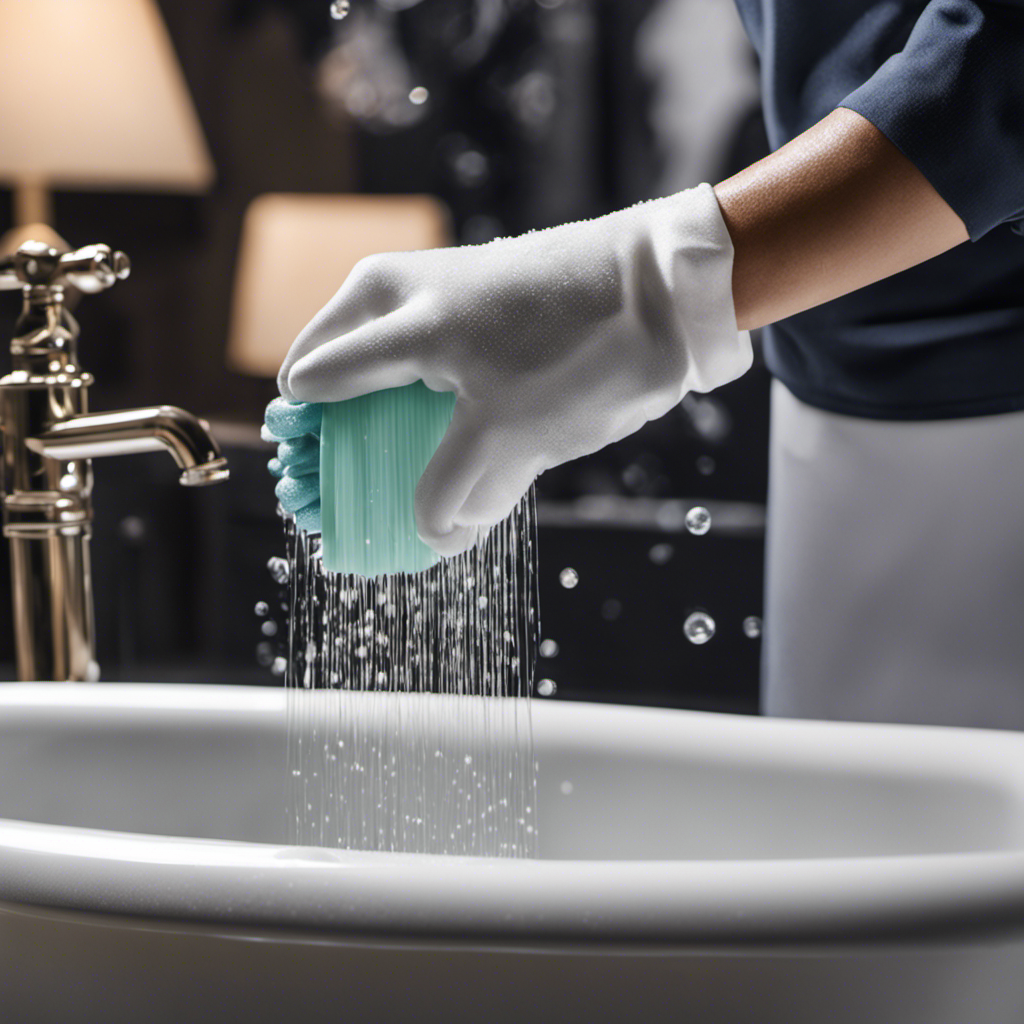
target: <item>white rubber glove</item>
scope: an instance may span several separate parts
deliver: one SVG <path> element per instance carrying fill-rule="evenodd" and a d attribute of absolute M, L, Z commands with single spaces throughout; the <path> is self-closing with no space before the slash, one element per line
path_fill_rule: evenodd
<path fill-rule="evenodd" d="M 338 401 L 423 379 L 430 388 L 458 394 L 452 423 L 417 486 L 415 511 L 420 538 L 443 555 L 457 554 L 471 546 L 480 530 L 504 519 L 543 470 L 595 451 L 630 434 L 676 405 L 689 390 L 707 391 L 742 374 L 752 363 L 749 335 L 737 329 L 731 286 L 733 247 L 712 188 L 707 184 L 596 219 L 475 246 L 374 256 L 360 262 L 338 292 L 295 340 L 277 380 L 282 396 L 293 403 Z"/>

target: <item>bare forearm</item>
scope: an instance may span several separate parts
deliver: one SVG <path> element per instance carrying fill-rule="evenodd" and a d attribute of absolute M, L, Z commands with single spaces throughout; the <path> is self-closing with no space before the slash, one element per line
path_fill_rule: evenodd
<path fill-rule="evenodd" d="M 911 162 L 884 135 L 859 114 L 840 108 L 774 153 L 714 187 L 734 245 L 733 294 L 739 328 L 749 329 L 770 323 L 855 290 L 927 260 L 967 240 L 968 234 L 961 220 Z"/>

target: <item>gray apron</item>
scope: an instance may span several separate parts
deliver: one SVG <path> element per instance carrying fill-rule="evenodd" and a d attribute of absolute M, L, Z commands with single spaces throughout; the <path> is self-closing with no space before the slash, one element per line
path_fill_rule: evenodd
<path fill-rule="evenodd" d="M 942 724 L 1024 729 L 1024 413 L 929 421 L 880 421 L 840 415 L 806 406 L 777 381 L 773 383 L 762 696 L 766 714 L 791 717 Z"/>

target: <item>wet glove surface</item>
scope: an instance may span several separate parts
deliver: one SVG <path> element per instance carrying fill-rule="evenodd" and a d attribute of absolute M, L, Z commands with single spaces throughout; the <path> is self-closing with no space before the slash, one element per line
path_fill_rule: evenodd
<path fill-rule="evenodd" d="M 265 441 L 278 444 L 278 455 L 268 463 L 269 471 L 279 480 L 274 490 L 283 508 L 295 515 L 298 527 L 309 532 L 319 532 L 321 527 L 320 478 L 320 437 L 322 412 L 320 404 L 303 402 L 294 403 L 278 398 L 268 405 L 261 434 Z"/>
<path fill-rule="evenodd" d="M 451 425 L 417 485 L 414 509 L 420 538 L 442 554 L 453 555 L 470 547 L 481 530 L 505 518 L 541 471 L 595 451 L 630 434 L 676 405 L 689 390 L 707 391 L 742 374 L 752 362 L 749 335 L 737 330 L 731 287 L 733 248 L 712 188 L 707 185 L 595 219 L 481 245 L 408 253 L 386 253 L 362 261 L 294 343 L 279 373 L 279 388 L 287 403 L 340 401 L 422 379 L 433 390 L 456 392 L 457 400 Z M 309 496 L 300 483 L 304 476 L 286 467 L 277 493 L 296 505 Z M 303 454 L 285 452 L 301 465 Z"/>

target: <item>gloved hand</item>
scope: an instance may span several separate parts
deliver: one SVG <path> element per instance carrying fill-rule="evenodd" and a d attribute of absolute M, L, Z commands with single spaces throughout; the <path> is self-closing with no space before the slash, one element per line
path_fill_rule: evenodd
<path fill-rule="evenodd" d="M 309 532 L 321 532 L 321 520 L 319 458 L 321 423 L 321 408 L 319 404 L 305 403 L 291 403 L 279 397 L 268 405 L 261 434 L 265 441 L 278 443 L 278 455 L 267 463 L 270 472 L 280 479 L 275 488 L 278 499 L 285 510 L 295 514 L 298 527 Z"/>
<path fill-rule="evenodd" d="M 672 197 L 651 201 L 604 217 L 476 246 L 374 256 L 360 262 L 334 297 L 298 336 L 279 371 L 279 390 L 289 402 L 333 402 L 423 379 L 431 389 L 456 391 L 457 401 L 450 427 L 419 482 L 414 500 L 420 538 L 443 555 L 455 555 L 472 545 L 479 530 L 503 520 L 542 470 L 597 450 L 628 435 L 675 406 L 689 390 L 707 391 L 742 374 L 752 363 L 749 335 L 737 329 L 731 286 L 733 246 L 711 185 L 705 184 Z"/>

